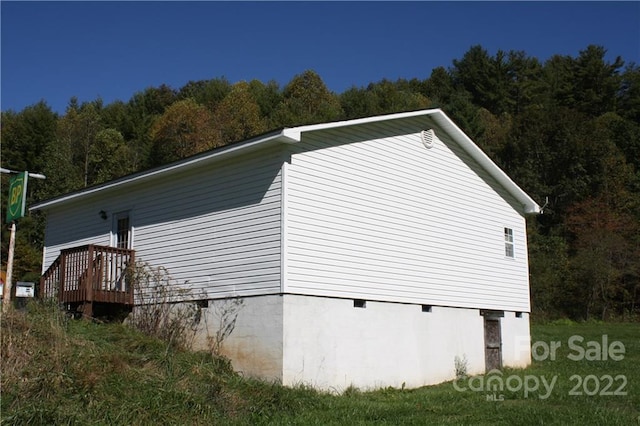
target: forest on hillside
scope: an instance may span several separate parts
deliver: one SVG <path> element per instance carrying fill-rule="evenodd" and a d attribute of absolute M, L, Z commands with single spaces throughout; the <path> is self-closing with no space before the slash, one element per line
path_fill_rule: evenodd
<path fill-rule="evenodd" d="M 57 114 L 43 101 L 20 110 L 1 112 L 2 167 L 46 174 L 47 181 L 30 181 L 28 204 L 176 160 L 277 128 L 433 107 L 442 108 L 506 173 L 541 205 L 545 204 L 544 214 L 528 219 L 528 230 L 532 307 L 537 318 L 608 319 L 640 320 L 640 66 L 620 58 L 608 62 L 605 47 L 591 45 L 574 56 L 556 55 L 543 62 L 520 51 L 490 53 L 481 46 L 474 46 L 452 64 L 425 71 L 425 78 L 383 80 L 337 94 L 330 91 L 314 70 L 303 71 L 282 87 L 272 81 L 229 82 L 224 78 L 187 82 L 183 87 L 147 87 L 127 100 L 106 104 L 100 99 L 82 103 L 72 97 L 64 114 Z M 18 221 L 14 280 L 37 281 L 40 274 L 45 217 L 37 212 Z M 2 226 L 2 262 L 5 266 L 9 231 Z M 2 174 L 2 207 L 6 206 L 7 176 Z"/>

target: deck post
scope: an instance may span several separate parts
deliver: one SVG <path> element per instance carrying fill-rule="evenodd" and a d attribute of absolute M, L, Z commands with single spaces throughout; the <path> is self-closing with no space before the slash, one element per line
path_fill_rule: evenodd
<path fill-rule="evenodd" d="M 130 282 L 126 282 L 127 288 L 127 294 L 128 292 L 127 300 L 130 305 L 135 305 L 135 279 L 131 278 Z M 131 268 L 131 272 L 127 274 L 129 277 L 133 277 L 135 273 L 136 264 L 135 263 L 135 251 L 130 251 L 130 255 L 128 268 Z"/>
<path fill-rule="evenodd" d="M 93 292 L 94 270 L 95 266 L 94 261 L 94 247 L 92 244 L 88 246 L 88 262 L 87 266 L 86 289 L 86 302 L 83 309 L 83 316 L 90 318 L 93 316 L 93 299 L 94 301 Z"/>
<path fill-rule="evenodd" d="M 57 296 L 59 304 L 64 302 L 63 292 L 64 294 L 64 286 L 66 275 L 66 253 L 62 250 L 60 260 L 59 281 L 58 285 L 59 287 Z"/>

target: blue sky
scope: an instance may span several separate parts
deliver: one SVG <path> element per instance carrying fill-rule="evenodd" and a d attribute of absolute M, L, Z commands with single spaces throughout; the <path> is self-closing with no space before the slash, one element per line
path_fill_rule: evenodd
<path fill-rule="evenodd" d="M 340 93 L 352 86 L 361 87 L 384 78 L 428 78 L 435 66 L 449 67 L 473 45 L 480 44 L 493 54 L 498 50 L 521 50 L 543 61 L 555 54 L 576 56 L 591 43 L 607 47 L 610 61 L 619 55 L 627 62 L 640 63 L 640 2 L 246 2 L 23 2 L 1 1 L 1 109 L 18 111 L 43 99 L 55 110 L 62 113 L 73 95 L 86 102 L 100 97 L 107 103 L 117 100 L 128 101 L 135 92 L 165 83 L 177 89 L 189 81 L 225 77 L 232 83 L 243 80 L 277 81 L 282 87 L 296 75 L 308 69 L 316 70 L 330 90 Z"/>

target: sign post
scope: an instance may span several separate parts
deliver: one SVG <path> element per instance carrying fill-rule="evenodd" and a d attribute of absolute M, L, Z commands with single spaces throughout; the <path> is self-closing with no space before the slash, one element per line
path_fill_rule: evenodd
<path fill-rule="evenodd" d="M 6 281 L 3 290 L 3 296 L 2 311 L 6 313 L 9 308 L 11 300 L 12 282 L 13 261 L 15 249 L 15 242 L 16 226 L 15 222 L 11 222 L 10 229 L 10 241 L 9 246 L 7 266 L 6 277 Z"/>
<path fill-rule="evenodd" d="M 13 262 L 15 250 L 16 220 L 20 218 L 24 217 L 26 208 L 27 182 L 29 176 L 40 179 L 46 179 L 44 175 L 35 173 L 23 172 L 19 172 L 3 168 L 0 168 L 0 173 L 6 173 L 15 175 L 10 180 L 8 202 L 6 218 L 6 223 L 10 223 L 10 238 L 7 265 L 6 278 L 3 288 L 2 301 L 2 311 L 6 313 L 9 308 L 11 300 L 12 282 Z"/>
<path fill-rule="evenodd" d="M 15 220 L 24 216 L 26 203 L 27 183 L 29 173 L 25 171 L 16 175 L 10 179 L 8 203 L 7 209 L 6 222 L 10 224 L 10 238 L 7 265 L 6 280 L 3 290 L 3 298 L 2 309 L 4 313 L 8 311 L 11 301 L 13 262 L 15 250 L 15 245 L 16 225 Z"/>

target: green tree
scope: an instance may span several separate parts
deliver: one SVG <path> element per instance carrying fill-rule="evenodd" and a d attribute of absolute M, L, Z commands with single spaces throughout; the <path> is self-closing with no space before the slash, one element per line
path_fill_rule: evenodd
<path fill-rule="evenodd" d="M 578 306 L 582 308 L 577 314 L 584 319 L 595 317 L 604 320 L 610 317 L 621 317 L 639 304 L 638 293 L 640 286 L 640 255 L 638 234 L 640 230 L 637 218 L 628 212 L 626 206 L 607 194 L 596 197 L 591 197 L 574 205 L 570 211 L 567 224 L 575 240 L 575 254 L 571 260 L 571 277 L 574 291 L 582 300 Z"/>
<path fill-rule="evenodd" d="M 508 55 L 507 76 L 509 82 L 508 87 L 508 92 L 510 108 L 509 110 L 510 114 L 515 115 L 522 113 L 531 106 L 544 104 L 545 88 L 542 80 L 543 74 L 543 68 L 540 62 L 535 58 L 528 57 L 524 51 L 510 51 Z"/>
<path fill-rule="evenodd" d="M 285 87 L 283 93 L 283 101 L 274 112 L 273 122 L 277 127 L 309 124 L 336 120 L 342 117 L 343 113 L 338 97 L 327 88 L 318 74 L 313 71 L 309 70 L 294 77 Z"/>
<path fill-rule="evenodd" d="M 197 103 L 205 106 L 211 111 L 215 110 L 220 102 L 231 92 L 232 85 L 225 77 L 207 80 L 190 81 L 178 91 L 177 96 L 179 100 L 192 99 Z"/>
<path fill-rule="evenodd" d="M 541 104 L 544 99 L 545 86 L 542 81 L 543 73 L 543 68 L 537 59 L 528 57 L 524 51 L 513 51 L 505 52 L 499 49 L 493 57 L 482 46 L 474 46 L 459 60 L 454 60 L 452 68 L 450 72 L 454 87 L 458 89 L 463 89 L 469 93 L 474 104 L 485 109 L 498 116 L 507 113 L 512 115 L 521 113 L 524 109 L 531 105 Z M 441 69 L 437 78 L 444 80 Z"/>
<path fill-rule="evenodd" d="M 372 111 L 376 111 L 378 108 L 375 98 L 370 91 L 360 88 L 354 86 L 343 92 L 339 97 L 342 108 L 344 112 L 345 118 L 349 119 L 360 118 L 372 115 Z"/>
<path fill-rule="evenodd" d="M 272 80 L 266 84 L 254 79 L 249 82 L 248 92 L 249 92 L 260 108 L 260 114 L 266 122 L 268 127 L 277 127 L 277 125 L 273 125 L 272 117 L 276 109 L 281 102 L 283 97 L 278 84 L 276 81 Z"/>
<path fill-rule="evenodd" d="M 140 110 L 145 115 L 160 115 L 171 105 L 177 100 L 177 94 L 175 90 L 167 85 L 163 84 L 158 87 L 150 87 L 133 95 L 129 103 L 135 109 Z"/>
<path fill-rule="evenodd" d="M 625 62 L 618 56 L 613 63 L 605 61 L 606 49 L 600 46 L 590 45 L 584 50 L 580 51 L 577 58 L 556 55 L 550 58 L 544 65 L 544 81 L 552 103 L 574 109 L 591 116 L 598 116 L 608 111 L 614 111 L 623 81 L 619 73 Z"/>
<path fill-rule="evenodd" d="M 2 166 L 14 170 L 46 173 L 46 155 L 49 145 L 55 138 L 56 127 L 58 118 L 45 102 L 41 101 L 18 112 L 9 111 L 1 113 L 0 130 L 2 145 Z M 41 269 L 44 222 L 43 218 L 32 216 L 28 214 L 17 222 L 18 230 L 16 237 L 13 276 L 14 281 L 36 281 Z M 46 181 L 30 179 L 28 184 L 27 201 L 27 206 L 46 196 L 43 185 Z M 3 271 L 6 266 L 10 233 L 8 227 L 1 226 L 2 242 L 1 248 Z M 10 176 L 2 173 L 0 203 L 3 207 L 7 205 L 7 192 Z"/>
<path fill-rule="evenodd" d="M 570 56 L 554 55 L 546 61 L 543 66 L 543 74 L 542 83 L 546 94 L 545 107 L 553 107 L 560 106 L 571 107 L 575 102 L 574 95 L 576 89 L 573 74 L 573 60 Z"/>
<path fill-rule="evenodd" d="M 46 154 L 46 174 L 49 178 L 45 183 L 47 193 L 52 196 L 71 191 L 94 184 L 91 166 L 91 159 L 96 149 L 96 135 L 102 128 L 97 103 L 86 103 L 78 106 L 77 100 L 73 97 L 64 116 L 58 120 L 55 139 L 49 144 Z"/>
<path fill-rule="evenodd" d="M 425 108 L 431 103 L 426 97 L 419 93 L 402 88 L 405 82 L 401 80 L 395 83 L 385 79 L 375 84 L 370 84 L 367 90 L 373 97 L 375 110 L 371 114 L 380 114 L 407 111 L 415 110 Z"/>
<path fill-rule="evenodd" d="M 563 313 L 574 318 L 607 317 L 633 311 L 637 305 L 638 273 L 638 230 L 640 201 L 633 166 L 626 163 L 624 155 L 614 141 L 615 127 L 611 124 L 623 120 L 612 113 L 593 120 L 588 115 L 564 108 L 542 109 L 537 116 L 528 116 L 526 130 L 520 129 L 523 139 L 516 139 L 520 153 L 510 151 L 506 157 L 522 165 L 516 166 L 517 181 L 532 185 L 540 195 L 549 195 L 550 204 L 538 220 L 537 232 L 529 234 L 532 295 L 541 310 L 547 313 Z M 559 257 L 566 251 L 568 256 L 561 269 L 551 258 L 554 250 Z M 556 274 L 556 270 L 562 270 L 562 281 Z M 517 126 L 525 124 L 520 116 Z M 552 243 L 551 250 L 545 249 Z"/>
<path fill-rule="evenodd" d="M 134 94 L 127 104 L 128 116 L 127 128 L 123 129 L 119 129 L 126 140 L 130 142 L 135 168 L 140 169 L 153 165 L 152 151 L 152 142 L 150 137 L 151 127 L 158 117 L 162 115 L 168 107 L 174 103 L 178 98 L 175 90 L 166 85 L 162 85 L 157 88 L 151 87 Z"/>
<path fill-rule="evenodd" d="M 425 96 L 432 100 L 437 107 L 443 107 L 450 103 L 452 95 L 454 91 L 453 80 L 451 75 L 444 67 L 440 66 L 433 69 L 429 78 L 424 83 L 424 92 Z"/>
<path fill-rule="evenodd" d="M 566 316 L 570 312 L 581 302 L 576 302 L 576 298 L 570 287 L 568 278 L 569 274 L 569 248 L 565 238 L 557 235 L 543 235 L 536 230 L 535 219 L 529 222 L 528 233 L 529 266 L 532 310 L 536 318 L 558 318 Z"/>
<path fill-rule="evenodd" d="M 525 113 L 513 118 L 513 123 L 506 142 L 498 157 L 498 161 L 512 178 L 536 199 L 543 200 L 549 196 L 549 204 L 546 215 L 541 219 L 549 226 L 555 226 L 563 222 L 569 206 L 599 191 L 605 159 L 616 154 L 617 149 L 608 137 L 597 130 L 596 124 L 589 116 L 565 107 L 530 107 Z"/>
<path fill-rule="evenodd" d="M 620 85 L 620 89 L 618 93 L 617 112 L 622 116 L 636 123 L 640 123 L 640 66 L 634 64 L 630 64 L 625 69 L 621 76 Z"/>
<path fill-rule="evenodd" d="M 619 92 L 621 81 L 619 72 L 624 64 L 623 60 L 618 56 L 613 63 L 605 62 L 606 49 L 600 46 L 589 45 L 586 50 L 580 51 L 578 58 L 573 63 L 573 76 L 575 87 L 574 100 L 576 109 L 594 116 L 598 116 L 608 111 L 614 111 L 616 103 L 616 96 Z"/>
<path fill-rule="evenodd" d="M 215 111 L 213 119 L 216 124 L 217 136 L 217 143 L 222 145 L 241 140 L 263 133 L 266 129 L 265 121 L 262 117 L 260 111 L 260 107 L 252 95 L 249 89 L 249 84 L 245 82 L 239 82 L 234 85 L 230 92 L 220 103 Z"/>
<path fill-rule="evenodd" d="M 512 123 L 512 119 L 510 115 L 504 112 L 500 117 L 483 108 L 477 110 L 475 122 L 479 131 L 475 138 L 475 142 L 482 148 L 484 152 L 496 161 L 502 167 L 501 161 L 502 153 L 509 139 Z"/>
<path fill-rule="evenodd" d="M 197 103 L 192 99 L 186 99 L 173 103 L 154 123 L 150 131 L 150 136 L 153 146 L 151 161 L 153 165 L 159 165 L 184 158 L 217 146 L 219 142 L 212 115 L 206 107 Z"/>
<path fill-rule="evenodd" d="M 476 105 L 484 108 L 498 115 L 508 110 L 508 89 L 506 84 L 508 68 L 504 61 L 505 54 L 500 50 L 495 58 L 490 56 L 486 49 L 478 45 L 470 48 L 460 60 L 454 60 L 451 72 L 454 84 L 470 93 L 472 102 Z"/>
<path fill-rule="evenodd" d="M 45 152 L 49 144 L 55 137 L 58 117 L 44 101 L 27 107 L 18 113 L 11 111 L 1 113 L 0 128 L 2 144 L 2 156 L 3 166 L 17 170 L 29 170 L 33 172 L 43 172 L 45 162 Z"/>
<path fill-rule="evenodd" d="M 131 140 L 134 136 L 133 123 L 131 115 L 132 115 L 128 105 L 122 101 L 118 100 L 105 106 L 100 111 L 101 121 L 104 127 L 118 130 L 122 135 L 125 140 Z"/>
<path fill-rule="evenodd" d="M 430 101 L 418 91 L 412 90 L 412 87 L 420 87 L 416 82 L 410 82 L 406 80 L 399 80 L 394 82 L 384 79 L 382 81 L 369 84 L 366 89 L 360 89 L 353 87 L 346 91 L 340 96 L 340 101 L 346 118 L 355 118 L 381 114 L 415 110 L 425 108 L 430 105 Z"/>
<path fill-rule="evenodd" d="M 92 172 L 92 183 L 96 184 L 120 177 L 135 171 L 130 148 L 125 142 L 121 133 L 118 130 L 111 128 L 98 131 L 95 137 L 95 150 L 93 150 L 89 159 L 89 165 Z"/>

